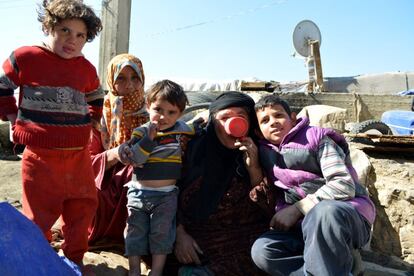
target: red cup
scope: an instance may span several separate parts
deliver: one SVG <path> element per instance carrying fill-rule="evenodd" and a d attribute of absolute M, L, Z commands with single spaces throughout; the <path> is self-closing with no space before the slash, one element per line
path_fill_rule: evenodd
<path fill-rule="evenodd" d="M 242 117 L 230 117 L 225 123 L 225 130 L 227 134 L 232 136 L 236 138 L 240 138 L 246 136 L 246 135 L 248 131 L 248 124 L 247 120 Z"/>

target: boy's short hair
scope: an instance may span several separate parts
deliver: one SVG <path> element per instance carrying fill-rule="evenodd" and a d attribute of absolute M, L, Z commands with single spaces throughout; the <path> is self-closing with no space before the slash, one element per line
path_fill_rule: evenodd
<path fill-rule="evenodd" d="M 278 95 L 274 94 L 268 94 L 270 95 L 266 95 L 259 99 L 257 103 L 255 105 L 255 111 L 258 112 L 256 111 L 262 110 L 267 107 L 271 107 L 275 105 L 281 105 L 288 115 L 291 116 L 291 112 L 292 113 L 289 105 L 286 100 L 281 99 Z"/>
<path fill-rule="evenodd" d="M 172 81 L 168 80 L 163 80 L 156 83 L 150 87 L 146 94 L 146 104 L 149 105 L 159 99 L 164 100 L 168 102 L 173 105 L 177 106 L 182 113 L 188 103 L 188 99 L 182 87 L 178 84 Z"/>
<path fill-rule="evenodd" d="M 40 6 L 39 4 L 38 15 L 38 20 L 42 25 L 42 29 L 45 34 L 49 34 L 49 32 L 55 28 L 58 24 L 67 19 L 77 19 L 81 20 L 85 23 L 87 30 L 87 42 L 91 42 L 97 35 L 102 29 L 102 24 L 100 18 L 96 16 L 96 15 L 91 7 L 84 4 L 82 0 L 44 0 Z"/>

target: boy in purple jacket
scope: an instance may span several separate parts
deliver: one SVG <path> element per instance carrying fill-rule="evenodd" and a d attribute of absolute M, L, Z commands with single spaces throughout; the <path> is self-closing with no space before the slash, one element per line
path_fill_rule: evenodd
<path fill-rule="evenodd" d="M 351 275 L 356 273 L 358 250 L 368 242 L 370 237 L 370 230 L 375 218 L 375 208 L 364 187 L 360 184 L 350 160 L 349 149 L 344 137 L 330 129 L 310 126 L 308 118 L 297 118 L 287 103 L 275 95 L 266 95 L 257 102 L 255 108 L 262 137 L 259 147 L 260 160 L 269 183 L 273 183 L 277 190 L 276 212 L 270 222 L 270 230 L 257 239 L 252 248 L 252 257 L 257 266 L 271 275 Z"/>

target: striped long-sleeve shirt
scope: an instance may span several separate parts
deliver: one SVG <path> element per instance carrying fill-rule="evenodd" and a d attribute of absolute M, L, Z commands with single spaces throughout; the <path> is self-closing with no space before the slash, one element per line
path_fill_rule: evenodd
<path fill-rule="evenodd" d="M 318 146 L 318 157 L 322 174 L 325 180 L 325 185 L 323 185 L 314 193 L 306 196 L 315 203 L 325 199 L 346 200 L 355 197 L 355 183 L 349 172 L 349 171 L 345 163 L 346 158 L 347 158 L 341 147 L 340 147 L 329 137 L 325 136 L 320 142 Z"/>
<path fill-rule="evenodd" d="M 181 140 L 181 136 L 185 135 L 190 137 L 196 135 L 197 131 L 199 131 L 195 125 L 187 125 L 185 122 L 178 120 L 174 126 L 169 129 L 158 132 L 154 140 L 148 139 L 149 123 L 134 129 L 131 140 L 127 143 L 132 143 L 131 147 L 133 154 L 131 160 L 138 164 L 143 164 L 143 167 L 135 167 L 134 170 L 133 180 L 156 180 L 179 179 L 181 175 L 182 158 Z"/>

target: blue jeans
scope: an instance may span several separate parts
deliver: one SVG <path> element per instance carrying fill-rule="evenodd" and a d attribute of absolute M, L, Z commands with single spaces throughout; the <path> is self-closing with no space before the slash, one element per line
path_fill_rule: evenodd
<path fill-rule="evenodd" d="M 176 216 L 178 189 L 168 192 L 142 190 L 131 187 L 128 191 L 128 206 L 129 216 L 127 222 L 127 233 L 125 239 L 125 244 L 126 256 L 139 256 L 151 254 L 168 254 L 172 252 L 174 242 L 176 233 Z"/>
<path fill-rule="evenodd" d="M 370 224 L 358 213 L 354 207 L 345 202 L 333 200 L 323 200 L 314 207 L 311 210 L 304 218 L 302 225 L 288 232 L 284 232 L 273 230 L 268 231 L 256 240 L 252 247 L 251 252 L 252 258 L 255 264 L 261 269 L 271 275 L 315 275 L 319 276 L 328 275 L 350 275 L 353 263 L 352 250 L 360 248 L 368 242 L 370 235 Z"/>

